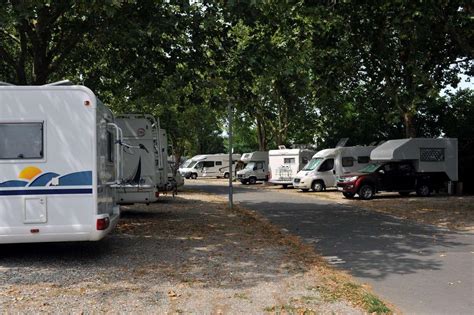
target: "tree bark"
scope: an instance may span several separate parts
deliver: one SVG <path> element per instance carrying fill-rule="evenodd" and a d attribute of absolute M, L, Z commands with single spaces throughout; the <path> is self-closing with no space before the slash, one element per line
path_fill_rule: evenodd
<path fill-rule="evenodd" d="M 403 115 L 405 127 L 405 134 L 407 138 L 415 138 L 417 135 L 416 127 L 415 125 L 414 118 L 414 114 L 410 112 L 405 112 Z"/>

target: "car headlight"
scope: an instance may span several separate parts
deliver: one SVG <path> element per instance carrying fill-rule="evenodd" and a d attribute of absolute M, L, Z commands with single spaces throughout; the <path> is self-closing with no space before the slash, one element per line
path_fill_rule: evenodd
<path fill-rule="evenodd" d="M 353 176 L 349 177 L 343 178 L 344 182 L 352 182 L 357 180 L 358 178 L 358 176 Z"/>

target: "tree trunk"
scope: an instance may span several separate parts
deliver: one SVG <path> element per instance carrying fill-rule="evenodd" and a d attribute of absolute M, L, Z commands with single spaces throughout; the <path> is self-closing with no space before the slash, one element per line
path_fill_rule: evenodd
<path fill-rule="evenodd" d="M 415 138 L 417 135 L 416 127 L 415 125 L 414 118 L 414 114 L 410 112 L 405 112 L 403 115 L 405 127 L 405 132 L 406 138 Z"/>

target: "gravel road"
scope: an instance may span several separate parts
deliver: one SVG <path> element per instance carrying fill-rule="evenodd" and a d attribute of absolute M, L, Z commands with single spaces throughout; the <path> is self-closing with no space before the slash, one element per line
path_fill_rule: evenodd
<path fill-rule="evenodd" d="M 128 312 L 137 313 L 253 314 L 270 313 L 283 309 L 289 311 L 316 311 L 323 314 L 330 313 L 360 314 L 362 312 L 343 301 L 331 302 L 324 299 L 318 290 L 318 275 L 307 271 L 302 263 L 292 255 L 287 245 L 279 243 L 268 233 L 243 216 L 226 210 L 222 202 L 211 196 L 187 192 L 174 199 L 164 197 L 158 204 L 126 207 L 118 227 L 113 233 L 100 242 L 86 243 L 64 243 L 0 245 L 0 313 L 14 313 L 41 312 L 64 313 Z"/>

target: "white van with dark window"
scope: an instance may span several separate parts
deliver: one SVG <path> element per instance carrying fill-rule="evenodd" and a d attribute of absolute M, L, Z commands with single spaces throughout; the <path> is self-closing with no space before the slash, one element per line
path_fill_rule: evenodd
<path fill-rule="evenodd" d="M 362 168 L 368 164 L 370 160 L 370 153 L 376 146 L 354 146 L 352 147 L 340 147 L 322 150 L 316 153 L 313 157 L 293 179 L 293 186 L 304 191 L 312 190 L 318 192 L 330 187 L 336 187 L 337 183 L 337 177 L 347 173 L 356 171 Z"/>
<path fill-rule="evenodd" d="M 229 154 L 222 154 L 198 155 L 186 161 L 183 165 L 179 170 L 180 174 L 184 177 L 188 179 L 190 178 L 195 179 L 199 177 L 220 177 L 229 178 Z M 240 159 L 240 154 L 232 154 L 232 171 L 235 172 L 235 168 L 237 163 Z"/>

